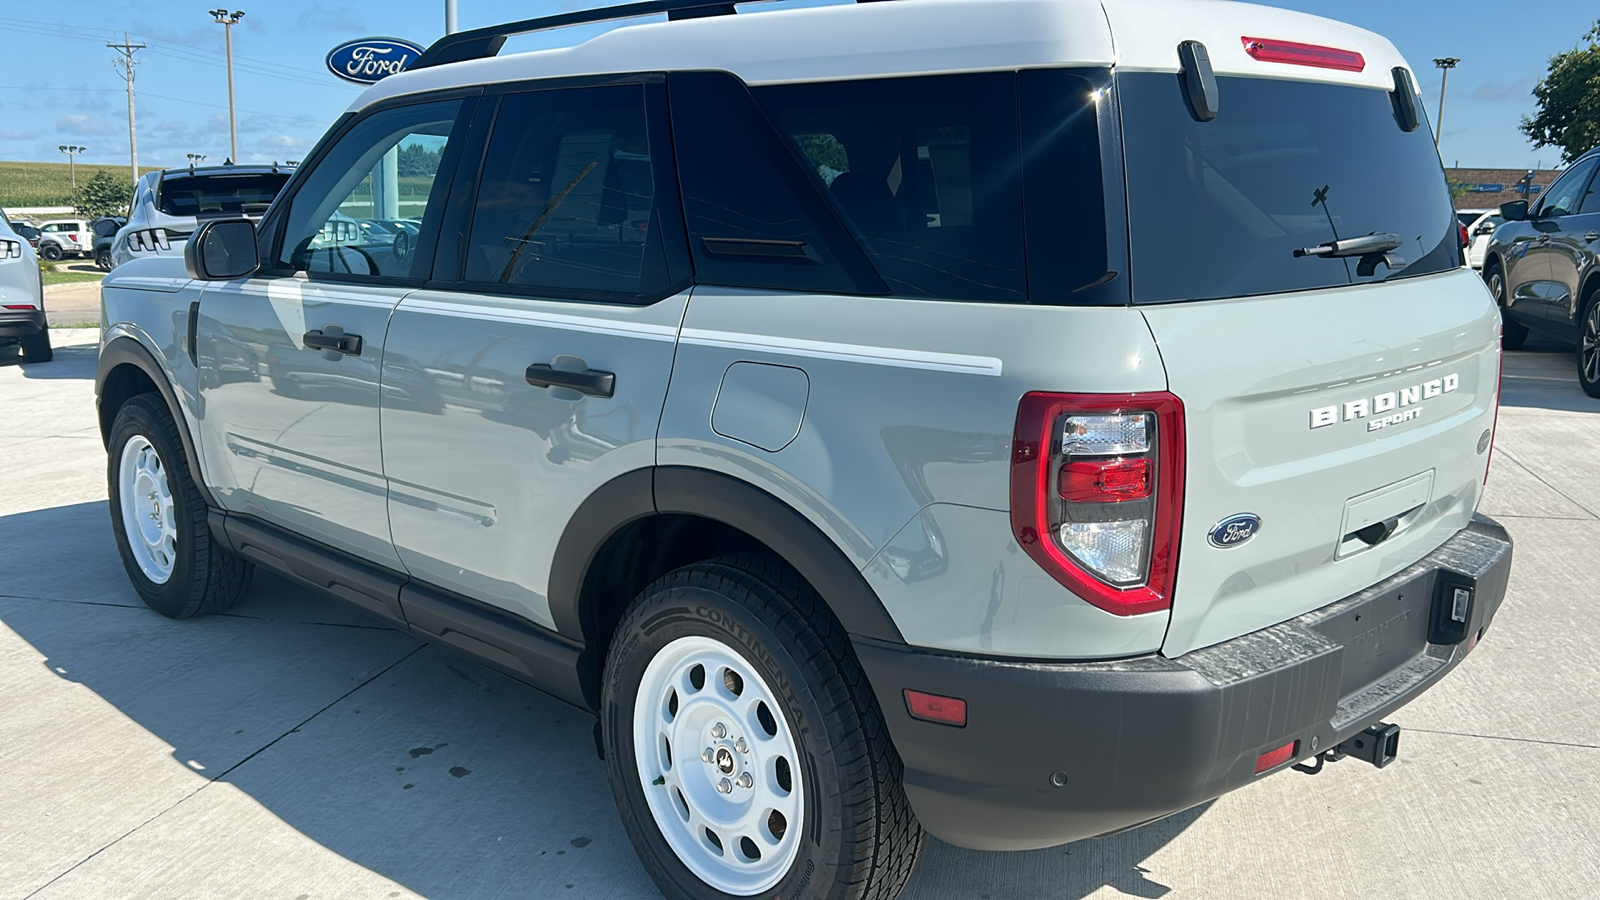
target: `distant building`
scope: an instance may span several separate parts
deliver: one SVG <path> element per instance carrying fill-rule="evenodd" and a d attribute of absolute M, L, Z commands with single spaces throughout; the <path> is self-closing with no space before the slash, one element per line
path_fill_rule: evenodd
<path fill-rule="evenodd" d="M 1445 173 L 1450 186 L 1465 185 L 1468 191 L 1457 199 L 1457 207 L 1461 209 L 1496 209 L 1500 204 L 1521 199 L 1536 200 L 1543 189 L 1547 188 L 1563 170 L 1533 170 L 1532 191 L 1526 194 L 1519 193 L 1518 187 L 1528 173 L 1528 169 L 1493 169 L 1445 168 Z"/>

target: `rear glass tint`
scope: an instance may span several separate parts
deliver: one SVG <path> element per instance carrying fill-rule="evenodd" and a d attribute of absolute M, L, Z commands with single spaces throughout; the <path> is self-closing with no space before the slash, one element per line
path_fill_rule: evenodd
<path fill-rule="evenodd" d="M 1177 75 L 1129 72 L 1118 77 L 1125 151 L 1133 297 L 1139 303 L 1245 296 L 1377 281 L 1444 271 L 1461 265 L 1455 218 L 1441 166 L 1427 127 L 1404 133 L 1395 121 L 1387 91 L 1309 82 L 1228 77 L 1217 78 L 1221 110 L 1212 122 L 1199 123 L 1190 116 Z M 1370 276 L 1358 274 L 1359 259 L 1293 254 L 1334 239 L 1393 232 L 1403 243 L 1390 255 L 1395 269 L 1379 262 Z"/>
<path fill-rule="evenodd" d="M 289 178 L 289 173 L 258 173 L 231 175 L 187 175 L 163 178 L 158 191 L 158 207 L 162 213 L 175 216 L 246 215 L 262 215 Z"/>

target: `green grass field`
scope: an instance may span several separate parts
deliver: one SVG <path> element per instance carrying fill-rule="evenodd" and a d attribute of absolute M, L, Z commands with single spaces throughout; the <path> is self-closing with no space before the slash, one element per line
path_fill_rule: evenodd
<path fill-rule="evenodd" d="M 68 163 L 14 162 L 0 162 L 0 208 L 67 205 L 72 190 Z M 80 185 L 98 170 L 106 170 L 117 176 L 128 176 L 129 166 L 93 165 L 76 164 L 76 173 Z M 141 173 L 151 171 L 160 167 L 141 167 Z"/>

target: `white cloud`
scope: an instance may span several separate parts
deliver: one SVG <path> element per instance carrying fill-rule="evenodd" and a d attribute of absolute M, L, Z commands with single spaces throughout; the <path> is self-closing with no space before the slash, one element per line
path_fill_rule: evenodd
<path fill-rule="evenodd" d="M 70 135 L 107 135 L 115 133 L 116 129 L 108 122 L 103 119 L 79 114 L 73 114 L 59 117 L 54 125 L 57 131 Z"/>

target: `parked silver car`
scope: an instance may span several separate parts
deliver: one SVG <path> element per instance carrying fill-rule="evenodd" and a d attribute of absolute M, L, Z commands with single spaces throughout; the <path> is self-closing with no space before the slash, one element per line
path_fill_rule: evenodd
<path fill-rule="evenodd" d="M 24 362 L 48 362 L 53 355 L 44 303 L 42 276 L 36 252 L 26 239 L 13 230 L 4 212 L 0 210 L 0 346 L 21 344 Z"/>
<path fill-rule="evenodd" d="M 1393 712 L 1451 673 L 1484 637 L 1504 596 L 1513 550 L 1504 528 L 1479 515 L 1498 411 L 1499 315 L 1462 255 L 1459 227 L 1410 67 L 1387 39 L 1290 10 L 1205 0 L 907 0 L 736 14 L 729 0 L 682 0 L 571 13 L 450 35 L 355 100 L 263 218 L 203 222 L 180 259 L 134 259 L 108 274 L 97 390 L 115 538 L 132 586 L 151 608 L 176 618 L 227 609 L 261 565 L 592 712 L 620 819 L 664 896 L 890 899 L 905 885 L 927 834 L 980 850 L 1038 848 L 1135 827 L 1285 770 L 1354 758 L 1382 767 L 1399 751 Z M 612 29 L 574 46 L 495 57 L 508 36 L 668 9 L 667 21 Z"/>
<path fill-rule="evenodd" d="M 108 259 L 111 268 L 138 257 L 182 257 L 185 242 L 202 221 L 217 218 L 261 218 L 294 169 L 287 166 L 224 165 L 171 169 L 144 174 L 136 185 L 128 219 L 111 243 Z"/>

